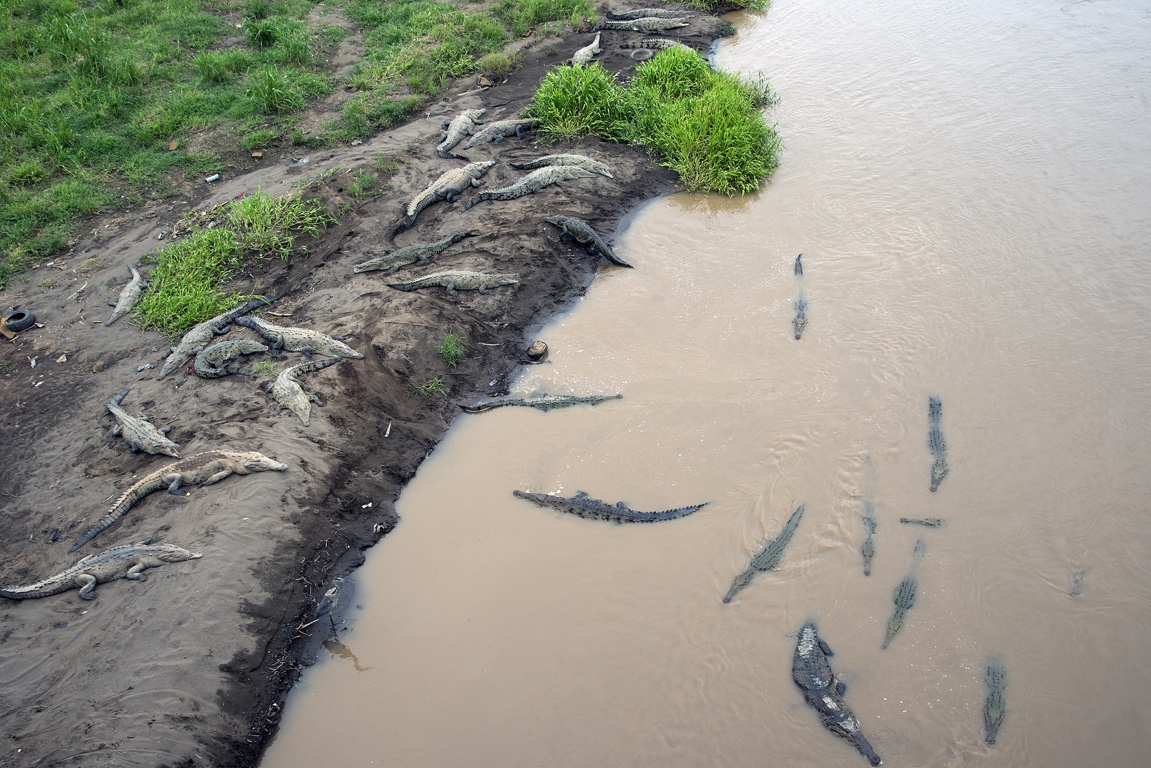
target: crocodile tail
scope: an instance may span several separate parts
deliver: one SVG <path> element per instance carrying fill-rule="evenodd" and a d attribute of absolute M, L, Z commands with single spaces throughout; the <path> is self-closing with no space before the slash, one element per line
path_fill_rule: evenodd
<path fill-rule="evenodd" d="M 341 362 L 343 358 L 336 357 L 308 362 L 302 365 L 297 369 L 297 374 L 309 373 L 321 370 Z"/>
<path fill-rule="evenodd" d="M 411 228 L 415 224 L 416 216 L 406 216 L 400 219 L 391 234 L 390 239 L 394 239 L 399 234 Z"/>
<path fill-rule="evenodd" d="M 471 198 L 465 205 L 463 211 L 468 210 L 475 205 L 480 202 L 492 199 L 494 198 L 494 191 L 487 191 L 485 192 L 481 192 Z"/>
<path fill-rule="evenodd" d="M 419 286 L 415 281 L 406 283 L 386 284 L 390 287 L 394 289 L 406 292 L 410 292 L 416 290 Z"/>
<path fill-rule="evenodd" d="M 471 162 L 470 159 L 464 156 L 453 153 L 447 150 L 441 150 L 437 148 L 437 155 L 444 159 L 455 159 L 462 160 L 466 162 Z M 465 147 L 466 149 L 469 145 L 465 143 Z"/>
<path fill-rule="evenodd" d="M 109 405 L 120 406 L 126 396 L 130 393 L 131 389 L 127 389 L 114 396 L 111 400 Z"/>
<path fill-rule="evenodd" d="M 102 517 L 94 524 L 83 531 L 69 550 L 68 553 L 74 552 L 99 534 L 113 525 L 123 514 L 122 512 L 118 514 L 111 513 Z"/>

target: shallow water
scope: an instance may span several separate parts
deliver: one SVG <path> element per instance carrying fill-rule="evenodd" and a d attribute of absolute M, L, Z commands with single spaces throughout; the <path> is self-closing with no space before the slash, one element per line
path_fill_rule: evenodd
<path fill-rule="evenodd" d="M 736 18 L 741 33 L 717 54 L 723 69 L 766 74 L 783 99 L 771 113 L 787 143 L 782 167 L 762 193 L 738 200 L 680 195 L 649 204 L 617 240 L 618 252 L 637 269 L 603 271 L 576 310 L 544 329 L 552 364 L 526 369 L 515 393 L 623 393 L 623 400 L 547 413 L 509 408 L 461 418 L 399 499 L 400 523 L 356 574 L 358 610 L 329 657 L 307 672 L 261 765 L 265 768 L 323 765 L 626 766 L 866 765 L 856 751 L 823 729 L 790 679 L 795 631 L 810 617 L 836 653 L 832 661 L 868 737 L 887 765 L 1145 766 L 1151 751 L 1151 665 L 1144 660 L 1151 619 L 1151 424 L 1151 55 L 1151 9 L 1139 2 L 880 2 L 775 0 L 769 13 Z M 650 525 L 613 525 L 570 517 L 512 497 L 512 489 L 590 496 L 648 511 L 711 501 L 690 518 Z M 759 575 L 726 606 L 727 586 L 801 503 L 808 507 L 778 570 Z M 994 654 L 1007 666 L 1007 716 L 994 748 L 983 744 L 984 664 Z M 928 396 L 939 395 L 950 472 L 931 494 Z M 896 585 L 915 567 L 917 599 L 887 650 L 881 650 Z M 874 507 L 876 552 L 870 578 L 862 575 L 863 510 Z M 793 338 L 794 303 L 802 289 L 809 322 L 800 341 Z M 945 519 L 939 529 L 899 524 L 900 517 Z M 927 552 L 913 564 L 913 547 L 922 535 Z M 1081 597 L 1068 594 L 1082 571 Z M 805 275 L 792 273 L 801 250 Z"/>

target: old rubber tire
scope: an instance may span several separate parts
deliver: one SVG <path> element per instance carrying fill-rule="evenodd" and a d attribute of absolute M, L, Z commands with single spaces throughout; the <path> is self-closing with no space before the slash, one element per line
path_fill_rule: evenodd
<path fill-rule="evenodd" d="M 35 316 L 30 312 L 23 310 L 17 310 L 12 312 L 5 317 L 5 326 L 11 331 L 16 333 L 21 332 L 33 326 L 35 322 Z"/>

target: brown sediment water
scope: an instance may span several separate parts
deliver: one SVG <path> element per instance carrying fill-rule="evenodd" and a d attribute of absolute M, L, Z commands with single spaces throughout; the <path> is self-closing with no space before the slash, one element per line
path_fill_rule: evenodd
<path fill-rule="evenodd" d="M 769 13 L 736 18 L 740 36 L 720 47 L 716 63 L 726 70 L 767 76 L 782 98 L 770 114 L 787 142 L 781 168 L 763 192 L 737 200 L 682 194 L 648 204 L 617 239 L 617 251 L 637 268 L 602 271 L 580 305 L 541 331 L 551 350 L 548 364 L 526 368 L 513 393 L 623 394 L 623 400 L 544 413 L 511 407 L 460 418 L 405 491 L 396 509 L 403 519 L 356 574 L 358 604 L 334 654 L 304 674 L 262 768 L 326 765 L 626 766 L 863 765 L 858 752 L 823 729 L 790 678 L 795 631 L 814 619 L 865 733 L 887 765 L 1144 766 L 1151 751 L 1151 665 L 1145 659 L 1151 620 L 1151 378 L 1151 18 L 1135 2 L 774 2 Z M 712 501 L 690 517 L 658 524 L 616 525 L 562 515 L 511 496 L 514 489 L 593 497 L 649 511 Z M 807 510 L 777 571 L 759 575 L 727 605 L 720 603 L 733 578 L 801 503 Z M 915 603 L 891 648 L 880 650 L 893 596 L 919 536 L 927 541 Z M 1006 718 L 993 748 L 983 742 L 984 667 L 992 654 L 1007 668 Z M 940 397 L 950 473 L 931 494 L 927 407 L 931 394 Z M 877 525 L 871 577 L 862 571 L 863 514 L 870 505 Z M 791 324 L 801 289 L 809 323 L 797 342 Z M 946 519 L 938 530 L 899 525 L 900 517 Z"/>

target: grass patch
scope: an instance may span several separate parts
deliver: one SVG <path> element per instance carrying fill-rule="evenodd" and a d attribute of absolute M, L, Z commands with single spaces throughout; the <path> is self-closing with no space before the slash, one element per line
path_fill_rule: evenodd
<path fill-rule="evenodd" d="M 412 385 L 411 392 L 413 396 L 423 398 L 429 398 L 439 396 L 443 396 L 447 394 L 447 388 L 442 377 L 437 376 L 421 385 Z"/>
<path fill-rule="evenodd" d="M 252 252 L 261 257 L 279 257 L 286 262 L 295 250 L 297 237 L 301 234 L 317 236 L 320 231 L 336 221 L 323 204 L 317 200 L 307 200 L 291 195 L 277 198 L 258 190 L 252 194 L 231 203 L 225 226 L 235 234 L 239 245 L 244 251 Z"/>
<path fill-rule="evenodd" d="M 447 365 L 453 368 L 457 366 L 466 356 L 467 351 L 465 343 L 461 337 L 453 333 L 447 333 L 436 349 L 437 352 Z"/>
<path fill-rule="evenodd" d="M 376 179 L 369 173 L 361 169 L 357 169 L 353 176 L 347 188 L 348 193 L 353 197 L 362 197 L 368 195 L 376 184 Z"/>
<path fill-rule="evenodd" d="M 253 375 L 262 375 L 270 378 L 274 378 L 277 376 L 274 363 L 270 360 L 265 359 L 254 364 L 251 370 Z"/>
<path fill-rule="evenodd" d="M 603 67 L 596 63 L 581 67 L 565 66 L 552 69 L 542 80 L 527 111 L 527 115 L 541 120 L 537 130 L 543 136 L 555 139 L 588 134 L 618 140 L 626 128 L 624 124 L 628 118 L 628 110 L 625 101 L 625 91 Z"/>

